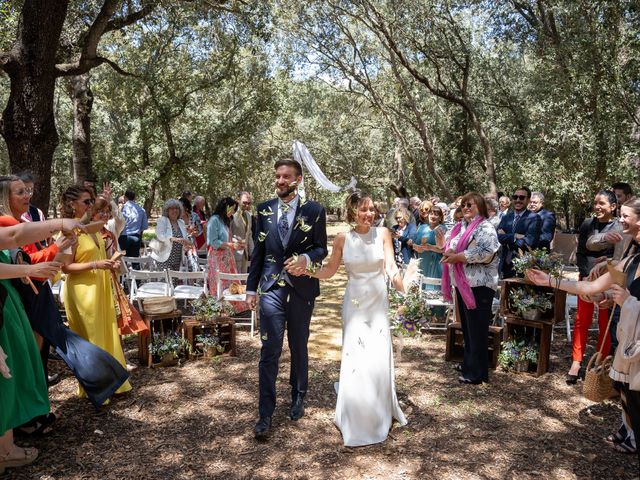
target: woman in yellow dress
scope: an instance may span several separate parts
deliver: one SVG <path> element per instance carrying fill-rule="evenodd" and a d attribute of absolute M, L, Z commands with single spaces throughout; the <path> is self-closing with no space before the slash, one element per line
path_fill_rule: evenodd
<path fill-rule="evenodd" d="M 72 255 L 64 262 L 63 271 L 67 274 L 64 291 L 64 304 L 70 328 L 81 336 L 109 353 L 126 369 L 126 365 L 118 331 L 114 299 L 109 270 L 119 268 L 119 263 L 108 259 L 106 254 L 104 242 L 100 234 L 80 234 Z M 95 199 L 91 190 L 78 186 L 71 186 L 62 195 L 61 208 L 63 217 L 95 221 L 108 221 L 110 204 L 108 204 L 99 210 L 94 209 Z M 131 384 L 127 380 L 115 393 L 124 393 L 131 390 Z M 79 386 L 78 396 L 85 396 L 83 389 Z"/>

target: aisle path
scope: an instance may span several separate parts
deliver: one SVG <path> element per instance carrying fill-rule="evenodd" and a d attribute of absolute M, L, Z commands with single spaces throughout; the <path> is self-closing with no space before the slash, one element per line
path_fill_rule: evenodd
<path fill-rule="evenodd" d="M 340 360 L 342 328 L 341 321 L 341 311 L 342 299 L 346 283 L 346 273 L 342 265 L 333 278 L 321 281 L 321 294 L 316 301 L 314 312 L 311 323 L 311 331 L 309 341 L 309 357 L 324 360 Z M 347 231 L 350 227 L 344 223 L 327 225 L 327 229 L 329 240 L 329 254 L 328 259 L 331 254 L 333 241 L 337 233 Z"/>

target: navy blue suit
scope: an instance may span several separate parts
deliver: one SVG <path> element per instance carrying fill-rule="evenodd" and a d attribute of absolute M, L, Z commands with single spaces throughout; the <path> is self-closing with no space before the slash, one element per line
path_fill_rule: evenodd
<path fill-rule="evenodd" d="M 416 228 L 415 224 L 408 223 L 405 228 L 403 234 L 395 240 L 400 243 L 400 251 L 405 265 L 409 264 L 410 261 L 413 256 L 413 251 L 412 247 L 408 245 L 408 241 L 413 239 L 413 237 L 417 229 Z M 398 224 L 392 228 L 395 233 L 398 229 Z"/>
<path fill-rule="evenodd" d="M 326 216 L 324 208 L 316 202 L 308 201 L 303 204 L 299 201 L 286 247 L 281 241 L 277 226 L 279 202 L 277 198 L 258 205 L 255 239 L 247 283 L 247 291 L 257 291 L 260 296 L 260 332 L 262 344 L 259 366 L 259 418 L 271 417 L 275 408 L 276 398 L 276 382 L 279 360 L 282 350 L 285 326 L 291 355 L 290 381 L 292 401 L 299 395 L 305 396 L 308 383 L 308 364 L 307 343 L 309 335 L 309 326 L 315 299 L 320 293 L 318 280 L 303 275 L 297 277 L 287 274 L 284 269 L 284 261 L 296 254 L 307 254 L 312 263 L 321 262 L 327 256 Z"/>
<path fill-rule="evenodd" d="M 530 248 L 535 249 L 538 245 L 542 220 L 540 216 L 528 210 L 524 210 L 515 226 L 513 224 L 515 216 L 515 211 L 510 211 L 503 216 L 498 226 L 498 232 L 503 231 L 506 233 L 498 233 L 498 238 L 502 247 L 499 270 L 502 274 L 503 278 L 509 278 L 515 276 L 515 272 L 512 265 L 513 258 L 518 256 L 518 250 L 526 251 Z M 515 238 L 516 234 L 524 235 L 524 238 Z"/>
<path fill-rule="evenodd" d="M 553 239 L 555 233 L 556 225 L 556 218 L 554 212 L 549 211 L 544 208 L 535 213 L 542 219 L 540 235 L 538 244 L 538 248 L 545 248 L 550 251 L 551 249 L 551 243 Z"/>

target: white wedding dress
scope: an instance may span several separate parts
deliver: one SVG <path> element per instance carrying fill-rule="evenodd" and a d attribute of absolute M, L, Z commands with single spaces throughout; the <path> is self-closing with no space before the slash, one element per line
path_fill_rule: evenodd
<path fill-rule="evenodd" d="M 367 234 L 359 234 L 353 230 L 346 234 L 343 252 L 343 260 L 348 276 L 342 311 L 343 332 L 342 356 L 336 409 L 334 422 L 342 432 L 344 445 L 353 447 L 378 443 L 386 439 L 394 417 L 402 426 L 407 423 L 396 396 L 394 376 L 393 356 L 389 321 L 387 317 L 388 307 L 387 289 L 384 271 L 384 258 L 383 239 L 381 229 L 371 228 Z"/>

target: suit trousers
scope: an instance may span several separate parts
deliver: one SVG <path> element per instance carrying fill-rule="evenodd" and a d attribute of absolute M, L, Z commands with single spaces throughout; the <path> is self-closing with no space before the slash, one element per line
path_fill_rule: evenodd
<path fill-rule="evenodd" d="M 465 379 L 475 382 L 488 382 L 488 370 L 489 366 L 488 353 L 488 339 L 489 327 L 492 316 L 492 303 L 495 291 L 488 287 L 481 286 L 472 288 L 476 304 L 476 309 L 467 308 L 457 287 L 456 294 L 460 312 L 464 343 L 464 355 L 462 367 L 462 374 Z"/>
<path fill-rule="evenodd" d="M 298 395 L 305 396 L 308 386 L 308 357 L 307 344 L 309 336 L 309 326 L 315 301 L 302 298 L 289 284 L 282 287 L 275 286 L 271 290 L 262 293 L 260 297 L 260 332 L 262 344 L 259 365 L 259 412 L 260 418 L 271 417 L 275 409 L 276 401 L 276 381 L 283 344 L 285 327 L 287 331 L 287 338 L 291 354 L 290 379 L 292 402 Z"/>

